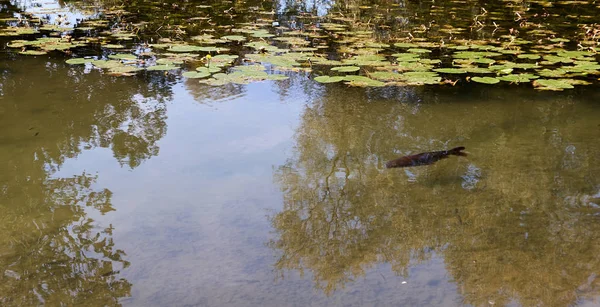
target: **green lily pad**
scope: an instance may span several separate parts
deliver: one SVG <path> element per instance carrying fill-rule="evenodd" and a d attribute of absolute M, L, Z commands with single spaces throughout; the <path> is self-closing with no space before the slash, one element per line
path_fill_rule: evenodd
<path fill-rule="evenodd" d="M 123 64 L 116 60 L 94 60 L 89 63 L 92 63 L 95 67 L 103 69 L 108 69 L 117 67 L 122 66 L 122 65 Z"/>
<path fill-rule="evenodd" d="M 197 46 L 189 45 L 172 45 L 168 50 L 172 52 L 188 52 L 201 51 L 201 47 Z"/>
<path fill-rule="evenodd" d="M 73 58 L 65 61 L 65 63 L 66 63 L 70 65 L 79 65 L 92 62 L 93 61 L 94 61 L 93 59 L 79 58 Z"/>
<path fill-rule="evenodd" d="M 259 30 L 251 33 L 252 38 L 253 37 L 260 38 L 267 38 L 274 37 L 275 35 L 268 32 L 269 31 L 263 30 Z"/>
<path fill-rule="evenodd" d="M 432 51 L 427 49 L 419 48 L 411 48 L 407 50 L 408 52 L 420 54 L 423 53 L 431 53 Z"/>
<path fill-rule="evenodd" d="M 413 85 L 434 84 L 439 84 L 441 81 L 441 77 L 437 73 L 428 71 L 415 71 L 411 72 L 406 72 L 402 74 L 405 81 L 409 84 Z"/>
<path fill-rule="evenodd" d="M 47 54 L 47 51 L 39 50 L 25 50 L 27 51 L 23 51 L 19 52 L 19 54 L 26 55 L 43 55 Z"/>
<path fill-rule="evenodd" d="M 573 85 L 561 80 L 547 79 L 540 79 L 534 81 L 533 84 L 536 89 L 545 90 L 561 91 L 564 89 L 570 89 L 574 88 Z"/>
<path fill-rule="evenodd" d="M 547 61 L 551 63 L 573 63 L 573 59 L 572 59 L 568 57 L 559 56 L 551 55 L 544 55 L 543 58 Z"/>
<path fill-rule="evenodd" d="M 540 59 L 540 56 L 536 54 L 519 54 L 517 57 L 521 59 L 531 59 L 533 60 Z"/>
<path fill-rule="evenodd" d="M 564 51 L 560 51 L 556 54 L 560 57 L 573 58 L 571 59 L 581 58 L 581 59 L 585 58 L 589 56 L 593 56 L 594 54 L 588 51 L 566 51 L 562 50 Z"/>
<path fill-rule="evenodd" d="M 403 81 L 407 78 L 399 73 L 391 72 L 377 71 L 379 72 L 374 72 L 369 74 L 370 77 L 377 80 L 384 81 Z"/>
<path fill-rule="evenodd" d="M 201 66 L 196 68 L 196 71 L 200 73 L 215 73 L 221 71 L 221 67 L 216 66 L 212 66 L 208 67 Z"/>
<path fill-rule="evenodd" d="M 559 69 L 546 69 L 540 70 L 537 72 L 540 76 L 545 77 L 553 77 L 557 78 L 564 77 L 567 73 L 567 71 L 563 69 L 557 68 Z"/>
<path fill-rule="evenodd" d="M 185 72 L 181 75 L 187 78 L 203 78 L 208 77 L 212 74 L 208 72 L 207 72 L 187 71 L 189 72 Z"/>
<path fill-rule="evenodd" d="M 179 65 L 184 63 L 185 62 L 181 59 L 175 58 L 162 58 L 156 60 L 156 64 L 161 65 Z"/>
<path fill-rule="evenodd" d="M 380 87 L 385 86 L 385 83 L 380 81 L 374 80 L 364 76 L 346 76 L 343 81 L 347 81 L 346 84 L 351 86 L 364 87 Z"/>
<path fill-rule="evenodd" d="M 19 36 L 24 35 L 35 34 L 39 32 L 33 28 L 23 27 L 11 27 L 0 30 L 0 36 Z"/>
<path fill-rule="evenodd" d="M 495 84 L 500 82 L 500 80 L 496 78 L 490 77 L 477 77 L 479 76 L 471 78 L 472 81 L 480 83 L 489 84 Z"/>
<path fill-rule="evenodd" d="M 103 44 L 102 47 L 112 49 L 121 49 L 125 48 L 125 46 L 118 44 Z"/>
<path fill-rule="evenodd" d="M 441 60 L 437 59 L 418 59 L 418 62 L 424 64 L 428 65 L 435 64 L 440 64 L 441 62 Z"/>
<path fill-rule="evenodd" d="M 335 67 L 331 68 L 331 70 L 341 72 L 355 72 L 360 70 L 360 67 L 354 66 L 338 66 L 340 67 Z"/>
<path fill-rule="evenodd" d="M 428 71 L 432 69 L 434 67 L 431 65 L 429 65 L 417 62 L 398 62 L 396 66 L 394 67 L 399 71 Z"/>
<path fill-rule="evenodd" d="M 28 41 L 24 40 L 15 40 L 7 44 L 7 47 L 12 48 L 21 48 L 27 45 L 28 45 Z"/>
<path fill-rule="evenodd" d="M 466 59 L 471 59 L 487 57 L 493 57 L 503 55 L 500 53 L 493 52 L 473 51 L 459 51 L 461 52 L 457 52 L 452 55 L 453 58 Z"/>
<path fill-rule="evenodd" d="M 395 43 L 394 46 L 400 48 L 414 48 L 419 47 L 419 45 L 412 43 Z"/>
<path fill-rule="evenodd" d="M 138 67 L 125 65 L 121 65 L 123 66 L 113 67 L 108 70 L 108 73 L 114 75 L 131 75 L 135 72 L 139 71 L 144 69 Z"/>
<path fill-rule="evenodd" d="M 395 59 L 399 62 L 403 62 L 418 61 L 420 55 L 416 53 L 396 53 L 391 55 L 397 58 Z"/>
<path fill-rule="evenodd" d="M 315 77 L 314 80 L 320 83 L 332 83 L 339 82 L 344 80 L 344 77 L 338 76 L 331 77 L 329 76 L 317 76 L 319 77 Z"/>
<path fill-rule="evenodd" d="M 180 68 L 178 66 L 168 65 L 154 65 L 156 66 L 152 66 L 145 68 L 149 71 L 162 71 L 175 70 Z"/>
<path fill-rule="evenodd" d="M 473 62 L 471 63 L 487 64 L 489 65 L 495 63 L 496 61 L 497 60 L 486 58 L 476 58 L 471 60 Z"/>
<path fill-rule="evenodd" d="M 244 41 L 247 39 L 243 36 L 239 35 L 229 35 L 227 36 L 223 36 L 222 38 L 230 41 L 234 41 L 239 42 Z"/>
<path fill-rule="evenodd" d="M 441 68 L 437 69 L 435 69 L 433 70 L 440 73 L 453 74 L 462 74 L 467 73 L 467 71 L 463 69 L 459 68 Z"/>
<path fill-rule="evenodd" d="M 537 79 L 539 77 L 538 76 L 531 74 L 510 74 L 512 75 L 508 75 L 497 77 L 498 80 L 514 83 L 525 83 L 529 82 L 533 79 Z"/>
<path fill-rule="evenodd" d="M 562 81 L 569 84 L 574 85 L 589 85 L 593 83 L 584 80 L 572 79 L 561 79 L 561 81 Z"/>
<path fill-rule="evenodd" d="M 463 69 L 469 73 L 481 74 L 496 73 L 488 68 L 474 67 L 463 67 Z"/>

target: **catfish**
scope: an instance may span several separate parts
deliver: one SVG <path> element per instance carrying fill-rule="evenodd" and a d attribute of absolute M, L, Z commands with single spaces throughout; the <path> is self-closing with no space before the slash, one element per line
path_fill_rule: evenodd
<path fill-rule="evenodd" d="M 468 153 L 460 152 L 466 148 L 461 146 L 449 150 L 426 152 L 408 156 L 401 157 L 397 159 L 389 161 L 385 164 L 386 168 L 396 168 L 417 166 L 426 165 L 430 165 L 440 160 L 447 158 L 451 155 L 462 156 L 467 156 Z"/>

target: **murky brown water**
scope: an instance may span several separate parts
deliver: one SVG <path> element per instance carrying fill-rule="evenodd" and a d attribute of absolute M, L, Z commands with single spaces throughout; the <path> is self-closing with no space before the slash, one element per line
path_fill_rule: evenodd
<path fill-rule="evenodd" d="M 556 94 L 497 88 L 361 90 L 337 86 L 324 87 L 297 80 L 291 88 L 263 82 L 220 92 L 191 83 L 151 83 L 139 78 L 108 78 L 95 72 L 83 74 L 51 60 L 36 75 L 28 74 L 28 61 L 4 71 L 2 86 L 0 156 L 2 161 L 1 296 L 4 305 L 65 304 L 158 306 L 339 305 L 484 305 L 488 303 L 559 306 L 575 303 L 597 305 L 599 260 L 599 165 L 600 110 L 596 91 Z M 385 170 L 381 162 L 402 154 L 466 145 L 470 157 L 448 159 L 427 167 Z"/>
<path fill-rule="evenodd" d="M 600 95 L 594 86 L 561 93 L 535 92 L 527 86 L 398 87 L 375 89 L 350 88 L 342 84 L 321 85 L 299 74 L 286 81 L 212 87 L 160 73 L 145 73 L 132 78 L 117 78 L 65 64 L 63 57 L 3 57 L 0 63 L 0 303 L 4 306 L 262 306 L 600 306 L 600 142 Z M 383 163 L 398 156 L 465 145 L 469 157 L 452 157 L 430 166 L 388 170 Z"/>

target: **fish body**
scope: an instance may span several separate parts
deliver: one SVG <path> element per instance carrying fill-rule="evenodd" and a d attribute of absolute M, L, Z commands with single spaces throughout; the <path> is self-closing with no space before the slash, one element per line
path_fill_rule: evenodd
<path fill-rule="evenodd" d="M 386 168 L 393 168 L 408 167 L 424 165 L 429 165 L 434 163 L 442 159 L 448 158 L 449 155 L 463 156 L 467 156 L 467 153 L 460 152 L 466 148 L 461 146 L 449 150 L 429 152 L 421 153 L 414 155 L 406 156 L 393 160 L 389 161 L 385 164 Z"/>

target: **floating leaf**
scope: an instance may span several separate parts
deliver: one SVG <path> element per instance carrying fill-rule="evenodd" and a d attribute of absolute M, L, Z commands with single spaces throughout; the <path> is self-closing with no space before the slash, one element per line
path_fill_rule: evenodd
<path fill-rule="evenodd" d="M 529 82 L 533 79 L 537 79 L 539 77 L 538 76 L 531 74 L 510 74 L 512 75 L 508 75 L 497 77 L 498 80 L 514 83 L 525 83 Z"/>
<path fill-rule="evenodd" d="M 439 84 L 440 81 L 441 83 L 441 78 L 437 73 L 433 72 L 428 72 L 424 71 L 422 72 L 418 71 L 420 72 L 406 72 L 402 74 L 403 78 L 410 84 L 414 85 L 429 84 Z"/>
<path fill-rule="evenodd" d="M 570 84 L 564 81 L 559 80 L 547 79 L 540 79 L 534 81 L 533 84 L 536 89 L 545 90 L 561 91 L 564 89 L 570 89 L 575 88 Z"/>
<path fill-rule="evenodd" d="M 247 39 L 243 36 L 239 35 L 229 35 L 227 36 L 223 36 L 222 38 L 230 41 L 234 41 L 239 42 L 244 41 Z"/>
<path fill-rule="evenodd" d="M 212 74 L 208 72 L 207 72 L 187 71 L 189 72 L 185 72 L 181 75 L 187 78 L 203 78 L 208 77 Z"/>
<path fill-rule="evenodd" d="M 64 62 L 70 65 L 79 65 L 92 62 L 93 61 L 94 61 L 93 59 L 79 58 L 74 58 L 67 60 Z"/>
<path fill-rule="evenodd" d="M 496 73 L 488 68 L 472 67 L 463 67 L 464 70 L 470 73 L 481 74 L 494 73 Z"/>
<path fill-rule="evenodd" d="M 96 67 L 104 69 L 109 69 L 122 66 L 123 64 L 116 60 L 94 60 L 89 62 L 91 63 Z"/>
<path fill-rule="evenodd" d="M 341 72 L 355 72 L 360 70 L 360 67 L 354 66 L 341 66 L 339 67 L 335 67 L 331 68 L 331 70 Z"/>
<path fill-rule="evenodd" d="M 200 73 L 215 73 L 221 71 L 221 68 L 216 66 L 212 66 L 208 67 L 201 66 L 196 68 L 196 71 Z"/>
<path fill-rule="evenodd" d="M 125 46 L 118 44 L 106 44 L 102 45 L 104 48 L 115 49 L 121 49 L 125 48 Z"/>
<path fill-rule="evenodd" d="M 345 79 L 343 78 L 345 77 L 337 76 L 332 77 L 328 76 L 317 76 L 319 77 L 315 77 L 314 80 L 320 83 L 332 83 L 339 82 Z"/>
<path fill-rule="evenodd" d="M 517 57 L 521 59 L 530 59 L 535 60 L 540 58 L 540 56 L 536 54 L 519 54 Z"/>
<path fill-rule="evenodd" d="M 345 83 L 351 86 L 364 87 L 378 87 L 385 86 L 385 83 L 380 81 L 374 80 L 364 76 L 346 76 L 343 81 L 348 81 Z"/>
<path fill-rule="evenodd" d="M 431 53 L 432 51 L 427 49 L 419 48 L 412 48 L 407 50 L 408 52 L 421 54 L 422 53 Z"/>
<path fill-rule="evenodd" d="M 174 70 L 179 68 L 178 66 L 168 65 L 155 65 L 157 66 L 152 66 L 145 68 L 149 71 L 163 71 Z"/>
<path fill-rule="evenodd" d="M 559 69 L 544 69 L 537 72 L 540 76 L 545 77 L 564 77 L 567 73 L 567 71 L 563 69 L 557 68 Z"/>
<path fill-rule="evenodd" d="M 418 62 L 420 63 L 429 65 L 430 64 L 437 64 L 441 63 L 441 60 L 437 59 L 419 59 Z"/>
<path fill-rule="evenodd" d="M 201 47 L 197 46 L 189 45 L 173 45 L 167 50 L 174 52 L 186 52 L 201 51 Z"/>
<path fill-rule="evenodd" d="M 491 52 L 486 52 L 466 51 L 460 51 L 462 52 L 457 52 L 452 55 L 454 58 L 471 59 L 486 57 L 491 57 L 503 55 L 501 53 Z"/>
<path fill-rule="evenodd" d="M 500 80 L 496 78 L 490 77 L 477 77 L 479 76 L 471 78 L 472 81 L 480 83 L 489 84 L 495 84 L 500 82 Z"/>
<path fill-rule="evenodd" d="M 33 50 L 25 50 L 27 51 L 23 51 L 19 52 L 19 54 L 26 55 L 43 55 L 47 54 L 47 51 Z"/>
<path fill-rule="evenodd" d="M 407 78 L 406 77 L 398 73 L 390 72 L 386 72 L 381 71 L 377 72 L 374 72 L 369 74 L 370 77 L 377 80 L 384 81 L 403 81 Z"/>
<path fill-rule="evenodd" d="M 400 48 L 413 48 L 420 47 L 417 44 L 411 43 L 395 43 L 394 46 Z"/>
<path fill-rule="evenodd" d="M 433 70 L 440 73 L 453 74 L 462 74 L 467 73 L 467 71 L 463 69 L 459 68 L 441 68 L 437 69 L 435 69 Z"/>

